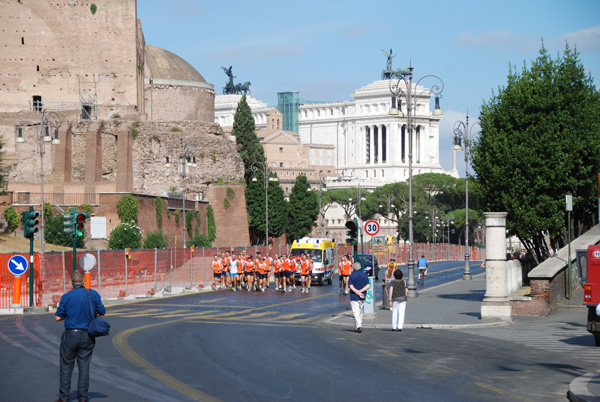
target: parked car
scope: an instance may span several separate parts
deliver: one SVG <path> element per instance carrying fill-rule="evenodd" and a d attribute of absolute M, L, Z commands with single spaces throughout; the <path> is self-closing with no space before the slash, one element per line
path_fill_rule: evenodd
<path fill-rule="evenodd" d="M 369 277 L 374 275 L 376 280 L 380 279 L 379 278 L 379 264 L 377 258 L 370 254 L 357 254 L 357 262 L 362 263 L 363 269 Z"/>

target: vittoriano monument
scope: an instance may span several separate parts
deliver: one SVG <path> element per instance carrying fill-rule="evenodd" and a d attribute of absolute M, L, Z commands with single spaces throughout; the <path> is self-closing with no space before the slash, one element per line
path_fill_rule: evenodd
<path fill-rule="evenodd" d="M 223 94 L 226 95 L 234 94 L 245 95 L 250 94 L 250 87 L 251 83 L 248 81 L 243 84 L 239 83 L 234 85 L 233 79 L 238 77 L 233 75 L 232 70 L 232 65 L 228 68 L 222 67 L 225 73 L 229 78 L 229 80 L 223 88 Z"/>

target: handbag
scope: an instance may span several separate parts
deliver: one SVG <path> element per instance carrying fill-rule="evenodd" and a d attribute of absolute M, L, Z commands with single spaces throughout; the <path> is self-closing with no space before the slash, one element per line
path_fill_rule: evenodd
<path fill-rule="evenodd" d="M 107 321 L 99 317 L 95 316 L 91 300 L 91 295 L 89 289 L 86 289 L 87 294 L 90 308 L 91 320 L 89 324 L 88 331 L 88 335 L 94 337 L 105 336 L 109 335 L 110 325 Z"/>

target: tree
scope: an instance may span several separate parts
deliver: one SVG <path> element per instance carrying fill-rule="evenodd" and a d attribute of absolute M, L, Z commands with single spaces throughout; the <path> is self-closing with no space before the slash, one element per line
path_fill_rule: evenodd
<path fill-rule="evenodd" d="M 13 206 L 10 206 L 4 211 L 4 215 L 8 226 L 10 231 L 14 233 L 17 228 L 18 228 L 20 220 L 19 216 Z"/>
<path fill-rule="evenodd" d="M 249 184 L 253 175 L 251 168 L 252 163 L 257 162 L 265 163 L 264 150 L 256 134 L 255 122 L 250 108 L 246 100 L 246 96 L 243 95 L 238 104 L 234 118 L 232 130 L 232 135 L 236 138 L 236 142 L 245 167 L 245 179 L 247 184 Z"/>
<path fill-rule="evenodd" d="M 215 240 L 216 239 L 217 231 L 215 219 L 214 211 L 211 205 L 209 205 L 207 209 L 207 234 L 208 238 L 211 242 Z"/>
<path fill-rule="evenodd" d="M 117 211 L 118 215 L 122 222 L 131 222 L 129 221 L 137 222 L 138 215 L 139 209 L 139 199 L 131 194 L 125 194 L 120 199 L 117 204 Z"/>
<path fill-rule="evenodd" d="M 316 192 L 312 191 L 307 191 L 309 187 L 308 181 L 305 175 L 299 175 L 291 192 L 289 204 L 289 216 L 287 232 L 289 241 L 303 237 L 308 236 L 311 232 L 319 213 L 318 202 Z"/>
<path fill-rule="evenodd" d="M 476 174 L 474 188 L 483 208 L 488 211 L 507 211 L 507 227 L 510 235 L 517 235 L 528 250 L 534 251 L 541 260 L 549 255 L 544 236 L 548 232 L 554 247 L 564 245 L 563 235 L 566 225 L 565 194 L 573 195 L 573 220 L 576 234 L 582 227 L 593 224 L 591 212 L 596 210 L 597 192 L 597 174 L 600 169 L 600 95 L 591 77 L 586 75 L 577 52 L 566 45 L 563 54 L 553 59 L 542 45 L 538 58 L 534 60 L 528 69 L 525 63 L 520 73 L 511 64 L 509 68 L 508 83 L 495 95 L 481 107 L 481 134 L 471 145 L 472 165 Z"/>
<path fill-rule="evenodd" d="M 44 209 L 45 231 L 44 230 L 45 241 L 51 244 L 73 248 L 73 235 L 71 234 L 64 233 L 64 222 L 63 215 L 61 214 L 54 215 L 54 208 L 50 203 L 44 202 Z M 76 241 L 76 248 L 85 248 L 84 237 L 79 237 Z"/>

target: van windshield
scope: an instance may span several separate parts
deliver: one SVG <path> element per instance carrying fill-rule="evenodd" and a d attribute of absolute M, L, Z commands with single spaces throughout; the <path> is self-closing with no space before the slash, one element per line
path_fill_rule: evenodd
<path fill-rule="evenodd" d="M 310 256 L 314 263 L 315 262 L 322 262 L 322 251 L 319 249 L 297 249 L 297 248 L 291 250 L 290 258 L 301 257 L 301 255 L 306 253 Z"/>

